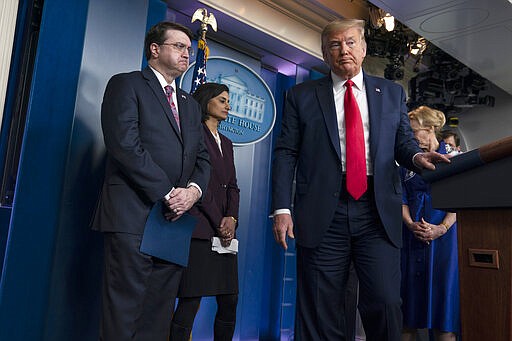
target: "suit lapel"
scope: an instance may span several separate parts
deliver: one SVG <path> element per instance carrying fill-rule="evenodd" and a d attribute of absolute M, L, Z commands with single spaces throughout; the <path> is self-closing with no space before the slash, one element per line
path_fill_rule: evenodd
<path fill-rule="evenodd" d="M 214 138 L 212 134 L 206 124 L 203 121 L 202 125 L 203 129 L 203 136 L 206 144 L 208 148 L 210 156 L 213 152 L 216 156 L 217 155 L 216 151 L 218 151 L 218 147 Z M 214 146 L 217 148 L 212 148 Z M 220 155 L 220 151 L 218 154 Z"/>
<path fill-rule="evenodd" d="M 182 142 L 181 134 L 173 115 L 168 101 L 158 80 L 152 70 L 147 66 L 142 72 L 149 86 L 155 95 L 163 109 L 165 114 L 177 135 Z M 178 110 L 180 110 L 180 103 L 178 100 Z"/>
<path fill-rule="evenodd" d="M 341 161 L 341 154 L 337 120 L 336 113 L 336 109 L 334 101 L 333 89 L 332 84 L 332 80 L 328 77 L 324 77 L 318 84 L 316 89 L 316 93 L 325 122 L 329 137 L 333 146 L 334 147 L 339 158 Z"/>
<path fill-rule="evenodd" d="M 178 87 L 176 91 L 179 112 L 181 132 L 181 135 L 184 142 L 190 136 L 186 135 L 190 132 L 191 118 L 187 113 L 192 114 L 193 110 L 189 109 L 191 98 L 193 96 L 180 89 Z"/>
<path fill-rule="evenodd" d="M 231 172 L 231 168 L 228 166 L 234 161 L 232 160 L 231 159 L 231 155 L 229 151 L 227 149 L 228 144 L 225 140 L 223 136 L 219 133 L 219 138 L 220 136 L 221 142 L 222 154 L 221 154 L 215 141 L 215 146 L 217 149 L 220 163 L 223 165 L 219 168 L 223 170 L 221 175 L 223 180 L 223 183 L 228 184 L 230 178 L 232 174 Z"/>
<path fill-rule="evenodd" d="M 378 144 L 381 126 L 382 110 L 383 109 L 382 105 L 383 99 L 382 92 L 383 90 L 380 85 L 378 81 L 374 78 L 368 76 L 364 73 L 364 79 L 368 104 L 369 117 L 370 123 L 370 152 L 372 160 L 375 160 Z"/>
<path fill-rule="evenodd" d="M 226 142 L 222 141 L 222 136 L 221 139 L 221 146 L 223 150 L 223 154 L 221 154 L 218 145 L 208 127 L 203 122 L 203 134 L 208 151 L 209 151 L 210 161 L 212 165 L 211 169 L 212 175 L 216 177 L 219 183 L 226 183 L 226 181 L 228 174 L 225 168 L 225 158 L 227 154 L 226 149 Z"/>

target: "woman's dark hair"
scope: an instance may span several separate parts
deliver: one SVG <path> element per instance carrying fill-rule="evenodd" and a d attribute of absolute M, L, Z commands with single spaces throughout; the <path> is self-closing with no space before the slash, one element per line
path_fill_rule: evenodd
<path fill-rule="evenodd" d="M 151 57 L 151 53 L 150 46 L 153 43 L 160 45 L 164 43 L 167 38 L 167 30 L 175 30 L 180 31 L 186 34 L 191 41 L 193 39 L 193 35 L 190 29 L 180 24 L 166 21 L 162 22 L 158 23 L 152 27 L 150 29 L 147 33 L 145 38 L 144 45 L 145 56 L 148 61 Z"/>
<path fill-rule="evenodd" d="M 209 115 L 207 111 L 207 107 L 209 100 L 215 97 L 220 95 L 221 93 L 225 91 L 229 93 L 229 88 L 225 84 L 215 83 L 204 83 L 198 87 L 192 95 L 201 106 L 202 118 L 203 123 L 208 119 Z"/>

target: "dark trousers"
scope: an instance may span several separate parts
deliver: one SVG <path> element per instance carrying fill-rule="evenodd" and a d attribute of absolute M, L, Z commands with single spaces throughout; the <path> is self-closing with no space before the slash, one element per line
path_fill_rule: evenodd
<path fill-rule="evenodd" d="M 234 335 L 236 320 L 236 311 L 238 300 L 238 294 L 231 294 L 227 295 L 216 295 L 217 307 L 217 311 L 214 324 L 214 341 L 231 341 Z M 200 304 L 201 297 L 193 297 L 191 298 L 180 298 L 171 324 L 170 341 L 188 341 L 192 330 L 194 320 Z"/>
<path fill-rule="evenodd" d="M 348 277 L 345 289 L 345 302 L 344 300 L 345 308 L 346 340 L 349 341 L 354 341 L 356 334 L 356 318 L 357 314 L 358 288 L 358 280 L 357 276 L 353 262 L 351 262 L 349 269 Z"/>
<path fill-rule="evenodd" d="M 378 216 L 372 193 L 374 188 L 369 188 L 369 192 L 357 201 L 353 200 L 344 189 L 332 222 L 320 244 L 314 248 L 297 247 L 297 299 L 295 333 L 295 341 L 323 340 L 327 341 L 346 340 L 345 291 L 351 261 L 353 261 L 359 281 L 359 310 L 368 341 L 400 341 L 402 325 L 402 317 L 400 305 L 400 250 L 389 241 Z"/>
<path fill-rule="evenodd" d="M 126 340 L 149 341 L 168 341 L 169 327 L 183 267 L 141 253 L 139 249 L 142 236 L 133 234 L 121 233 L 104 233 L 104 240 L 104 277 L 102 297 L 102 319 L 100 325 L 100 341 L 122 341 Z"/>

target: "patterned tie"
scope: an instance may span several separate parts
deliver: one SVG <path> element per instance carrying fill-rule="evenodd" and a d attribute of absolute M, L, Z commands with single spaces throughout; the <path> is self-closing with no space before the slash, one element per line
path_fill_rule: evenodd
<path fill-rule="evenodd" d="M 367 191 L 366 160 L 364 134 L 361 116 L 357 103 L 352 91 L 353 81 L 347 79 L 345 86 L 347 87 L 344 99 L 345 122 L 346 136 L 346 186 L 348 192 L 356 201 Z"/>
<path fill-rule="evenodd" d="M 167 98 L 170 105 L 171 109 L 179 130 L 180 130 L 180 121 L 178 112 L 176 106 L 173 101 L 172 95 L 174 90 L 170 85 L 168 85 L 164 87 Z"/>

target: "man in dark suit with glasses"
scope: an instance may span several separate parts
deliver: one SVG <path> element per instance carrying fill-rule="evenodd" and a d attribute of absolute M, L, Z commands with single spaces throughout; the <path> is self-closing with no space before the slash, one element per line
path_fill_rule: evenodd
<path fill-rule="evenodd" d="M 103 99 L 101 116 L 102 126 L 107 153 L 106 173 L 100 201 L 93 223 L 93 229 L 103 231 L 105 254 L 102 321 L 100 327 L 100 340 L 144 340 L 167 341 L 174 303 L 182 271 L 182 267 L 139 252 L 147 217 L 153 205 L 159 200 L 174 220 L 178 219 L 200 198 L 208 183 L 210 168 L 208 154 L 202 137 L 201 112 L 199 105 L 191 96 L 177 87 L 175 80 L 188 68 L 192 35 L 188 28 L 174 23 L 162 22 L 151 28 L 145 38 L 145 50 L 148 66 L 144 70 L 115 75 L 109 80 Z"/>

